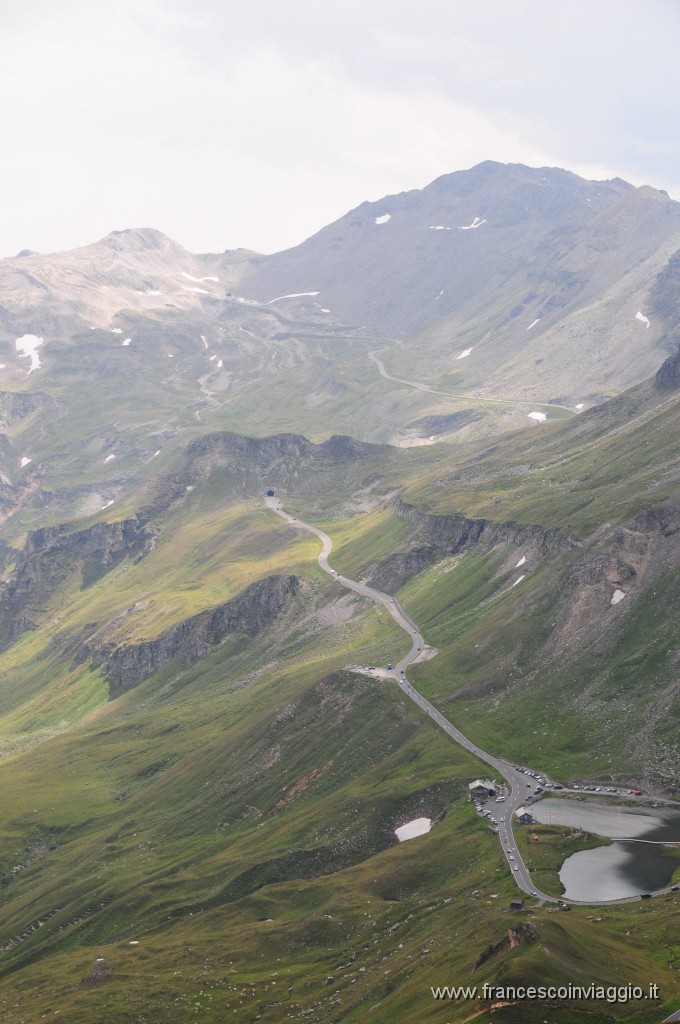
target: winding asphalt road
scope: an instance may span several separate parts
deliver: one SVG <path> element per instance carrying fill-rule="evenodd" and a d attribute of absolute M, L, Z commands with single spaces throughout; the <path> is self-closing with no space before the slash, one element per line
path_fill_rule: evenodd
<path fill-rule="evenodd" d="M 492 755 L 475 744 L 458 729 L 407 680 L 406 671 L 419 657 L 425 646 L 425 642 L 416 624 L 393 597 L 383 592 L 340 575 L 327 562 L 332 549 L 332 541 L 325 532 L 284 512 L 279 497 L 267 495 L 264 499 L 269 508 L 293 527 L 312 533 L 322 541 L 322 550 L 318 557 L 319 566 L 344 587 L 383 605 L 397 624 L 411 638 L 411 649 L 388 673 L 407 696 L 425 712 L 453 740 L 492 768 L 505 779 L 510 789 L 505 801 L 494 806 L 493 819 L 498 829 L 500 844 L 516 883 L 522 891 L 547 902 L 556 903 L 556 898 L 540 891 L 534 885 L 514 839 L 512 824 L 514 811 L 524 804 L 531 791 L 532 783 L 510 763 Z M 640 895 L 608 901 L 563 900 L 559 902 L 579 904 L 591 903 L 595 905 L 628 903 L 640 900 Z M 656 891 L 655 895 L 670 893 L 670 886 Z"/>
<path fill-rule="evenodd" d="M 554 403 L 531 402 L 519 399 L 494 399 L 478 397 L 463 393 L 452 393 L 439 390 L 418 382 L 414 382 L 394 377 L 387 372 L 382 361 L 377 358 L 376 352 L 381 350 L 375 350 L 369 353 L 369 359 L 375 363 L 381 376 L 389 380 L 406 385 L 415 389 L 443 396 L 464 399 L 465 401 L 504 406 L 513 406 L 520 405 L 529 407 L 538 411 L 554 409 L 560 409 L 568 411 L 573 415 L 577 415 L 575 409 Z"/>

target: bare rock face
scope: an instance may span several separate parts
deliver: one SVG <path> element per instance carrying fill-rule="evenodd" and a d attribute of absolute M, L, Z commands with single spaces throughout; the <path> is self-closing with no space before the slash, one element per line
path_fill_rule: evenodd
<path fill-rule="evenodd" d="M 536 526 L 522 526 L 511 523 L 495 523 L 485 519 L 470 519 L 462 515 L 429 515 L 398 500 L 394 507 L 396 514 L 406 519 L 413 526 L 413 538 L 408 549 L 385 556 L 373 565 L 367 581 L 370 585 L 389 593 L 394 592 L 427 567 L 445 556 L 458 553 L 476 545 L 489 549 L 498 544 L 507 544 L 511 546 L 525 545 L 542 557 L 547 554 L 557 554 L 574 546 L 568 538 Z"/>
<path fill-rule="evenodd" d="M 655 386 L 657 390 L 664 391 L 676 390 L 680 385 L 680 347 L 677 352 L 666 359 L 657 372 L 655 378 Z"/>
<path fill-rule="evenodd" d="M 387 447 L 359 441 L 346 435 L 334 435 L 318 445 L 300 435 L 288 433 L 257 439 L 225 431 L 204 435 L 191 442 L 166 471 L 157 478 L 149 493 L 149 503 L 140 511 L 143 518 L 151 518 L 185 498 L 187 486 L 199 486 L 218 470 L 232 493 L 252 492 L 271 485 L 284 490 L 289 494 L 308 493 L 342 485 L 344 479 L 351 479 L 357 465 L 365 459 L 372 458 Z"/>
<path fill-rule="evenodd" d="M 671 255 L 662 271 L 658 276 L 650 293 L 650 310 L 651 314 L 662 319 L 669 328 L 676 330 L 680 327 L 680 249 Z"/>
<path fill-rule="evenodd" d="M 537 938 L 538 934 L 537 930 L 533 924 L 527 922 L 523 922 L 510 927 L 507 934 L 497 942 L 489 945 L 478 955 L 473 963 L 473 969 L 480 967 L 493 956 L 497 953 L 507 948 L 514 949 L 526 942 Z"/>
<path fill-rule="evenodd" d="M 231 634 L 238 633 L 252 636 L 270 624 L 284 611 L 297 595 L 301 582 L 296 575 L 271 575 L 248 586 L 234 598 L 210 610 L 205 611 L 180 622 L 153 639 L 135 644 L 122 644 L 104 640 L 96 630 L 86 639 L 76 653 L 75 662 L 79 663 L 90 657 L 94 667 L 101 667 L 110 682 L 110 695 L 114 697 L 141 682 L 160 669 L 172 658 L 179 655 L 185 666 L 192 665 Z"/>
<path fill-rule="evenodd" d="M 507 947 L 509 941 L 508 936 L 504 936 L 502 939 L 495 943 L 490 944 L 483 950 L 480 953 L 473 962 L 473 970 L 481 966 L 495 954 Z"/>
<path fill-rule="evenodd" d="M 431 415 L 415 420 L 408 424 L 408 428 L 418 430 L 425 435 L 443 436 L 462 429 L 466 426 L 482 418 L 482 413 L 472 410 L 464 410 L 448 414 L 440 415 Z"/>
<path fill-rule="evenodd" d="M 56 587 L 70 576 L 80 573 L 83 587 L 90 585 L 127 557 L 141 558 L 153 548 L 155 534 L 136 519 L 127 519 L 115 523 L 99 522 L 84 530 L 73 531 L 66 525 L 42 528 L 29 534 L 14 571 L 8 580 L 0 585 L 0 651 L 10 645 L 22 632 L 33 627 L 43 611 L 50 594 Z"/>
<path fill-rule="evenodd" d="M 536 927 L 532 924 L 528 922 L 522 922 L 509 928 L 508 937 L 511 949 L 516 948 L 526 942 L 538 938 L 538 933 Z"/>
<path fill-rule="evenodd" d="M 399 552 L 385 556 L 376 562 L 371 569 L 369 579 L 370 585 L 387 593 L 393 593 L 400 589 L 403 585 L 436 561 L 442 554 L 441 549 L 433 546 L 420 546 L 404 552 Z"/>
<path fill-rule="evenodd" d="M 52 411 L 57 405 L 52 398 L 43 392 L 39 391 L 31 392 L 25 392 L 2 390 L 0 394 L 0 428 L 4 429 L 25 419 L 36 412 L 46 413 Z"/>
<path fill-rule="evenodd" d="M 553 531 L 546 530 L 538 526 L 524 526 L 512 523 L 498 523 L 483 519 L 470 519 L 463 515 L 432 515 L 424 513 L 402 502 L 396 502 L 395 512 L 407 520 L 424 540 L 440 548 L 447 554 L 454 554 L 478 544 L 490 547 L 498 543 L 521 544 L 531 544 L 540 555 L 559 553 L 571 547 L 572 543 L 566 538 Z"/>

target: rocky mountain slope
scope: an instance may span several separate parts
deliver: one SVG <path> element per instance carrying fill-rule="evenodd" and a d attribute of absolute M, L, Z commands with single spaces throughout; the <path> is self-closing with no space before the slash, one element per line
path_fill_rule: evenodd
<path fill-rule="evenodd" d="M 677 344 L 677 254 L 680 249 L 680 205 L 651 187 L 635 188 L 622 181 L 589 182 L 565 171 L 488 163 L 438 179 L 426 188 L 362 205 L 293 250 L 265 257 L 246 251 L 194 256 L 153 228 L 119 231 L 71 253 L 27 253 L 0 261 L 0 389 L 2 393 L 0 464 L 3 485 L 44 476 L 100 485 L 79 496 L 82 509 L 91 512 L 120 494 L 120 474 L 144 476 L 147 461 L 167 445 L 184 444 L 192 434 L 223 428 L 258 435 L 293 431 L 320 441 L 332 433 L 355 435 L 354 423 L 362 422 L 362 439 L 420 446 L 449 435 L 480 436 L 525 423 L 532 412 L 550 418 L 572 414 L 650 376 Z M 381 379 L 373 351 L 378 350 L 388 376 Z M 6 506 L 15 506 L 19 496 L 9 493 Z"/>
<path fill-rule="evenodd" d="M 313 289 L 319 303 L 346 321 L 367 325 L 375 334 L 403 339 L 419 335 L 417 360 L 409 356 L 409 345 L 396 355 L 397 376 L 437 378 L 446 373 L 448 390 L 478 391 L 488 397 L 500 393 L 579 405 L 643 379 L 658 365 L 660 353 L 675 347 L 674 322 L 668 312 L 673 284 L 672 258 L 680 243 L 680 205 L 652 187 L 634 188 L 624 181 L 588 182 L 564 170 L 487 163 L 442 177 L 423 189 L 363 204 L 294 249 L 271 257 L 247 270 L 240 286 L 247 295 L 264 300 L 275 294 Z"/>
<path fill-rule="evenodd" d="M 487 296 L 506 299 L 509 283 L 528 273 L 535 279 L 541 260 L 547 257 L 551 264 L 597 230 L 602 220 L 618 222 L 618 206 L 635 191 L 625 181 L 587 182 L 566 171 L 486 162 L 470 169 L 445 175 L 424 188 L 363 204 L 297 247 L 262 260 L 246 272 L 241 283 L 246 295 L 261 301 L 305 287 L 318 293 L 319 300 L 348 322 L 363 323 L 382 335 L 410 336 L 430 320 L 444 321 Z M 554 282 L 553 308 L 558 308 L 570 294 L 578 294 L 585 282 L 574 273 Z"/>

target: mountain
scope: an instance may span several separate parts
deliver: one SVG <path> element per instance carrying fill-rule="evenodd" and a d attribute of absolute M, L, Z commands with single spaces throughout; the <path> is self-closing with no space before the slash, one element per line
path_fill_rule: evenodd
<path fill-rule="evenodd" d="M 127 452 L 133 470 L 192 429 L 228 429 L 260 434 L 301 431 L 316 441 L 331 433 L 352 434 L 361 419 L 363 439 L 407 445 L 432 443 L 433 437 L 484 437 L 500 429 L 530 425 L 529 413 L 557 419 L 590 406 L 650 376 L 677 344 L 677 254 L 680 250 L 680 205 L 653 188 L 635 188 L 622 181 L 588 182 L 566 171 L 489 163 L 442 177 L 426 188 L 362 205 L 293 250 L 265 257 L 244 250 L 197 257 L 151 228 L 113 232 L 101 241 L 71 252 L 46 255 L 27 253 L 0 263 L 0 382 L 11 410 L 2 473 L 16 483 L 23 458 L 42 465 L 72 461 L 72 476 L 82 480 L 85 465 L 72 446 L 86 420 L 92 444 L 119 461 Z M 95 491 L 102 505 L 120 492 L 115 485 Z M 69 441 L 70 452 L 56 444 L 58 436 Z M 43 410 L 39 417 L 27 415 L 28 407 Z"/>
<path fill-rule="evenodd" d="M 649 292 L 662 291 L 667 262 L 680 245 L 680 205 L 647 185 L 637 189 L 623 181 L 589 182 L 563 170 L 489 163 L 441 177 L 426 188 L 362 205 L 296 248 L 273 256 L 247 270 L 240 286 L 247 295 L 263 300 L 279 294 L 307 289 L 319 293 L 316 301 L 347 322 L 363 324 L 381 336 L 403 338 L 418 336 L 418 362 L 404 353 L 397 356 L 398 374 L 432 378 L 448 374 L 447 382 L 488 395 L 507 393 L 565 403 L 589 402 L 613 388 L 625 388 L 652 373 L 662 351 L 670 351 L 678 343 L 674 324 L 665 318 L 663 299 L 653 300 Z"/>
<path fill-rule="evenodd" d="M 618 1021 L 651 1024 L 677 1007 L 677 894 L 570 909 L 529 897 L 523 912 L 509 908 L 518 890 L 496 836 L 469 801 L 469 784 L 490 768 L 447 736 L 382 667 L 401 659 L 409 643 L 384 606 L 342 586 L 317 563 L 321 541 L 296 521 L 315 524 L 332 538 L 335 571 L 386 591 L 418 625 L 428 646 L 408 671 L 409 681 L 482 748 L 562 782 L 645 790 L 635 809 L 677 808 L 680 768 L 677 749 L 680 537 L 679 206 L 661 192 L 620 181 L 586 182 L 569 172 L 489 163 L 439 179 L 425 189 L 363 205 L 292 251 L 264 257 L 247 251 L 194 255 L 152 228 L 123 231 L 71 253 L 21 255 L 0 263 L 0 1018 L 10 1024 L 54 1016 L 81 1024 L 181 1024 L 191 1019 L 421 1024 L 422 1020 Z M 435 999 L 431 985 L 644 985 L 654 978 L 662 998 L 627 1002 L 529 1000 L 492 1009 L 483 999 Z M 604 844 L 603 838 L 547 825 L 517 839 L 540 890 L 559 897 L 563 859 Z M 425 816 L 429 833 L 399 843 L 395 829 Z M 271 489 L 292 518 L 284 523 L 263 500 Z M 666 876 L 680 881 L 678 850 L 668 847 Z"/>
<path fill-rule="evenodd" d="M 245 275 L 242 284 L 244 294 L 265 302 L 273 295 L 307 288 L 317 290 L 322 304 L 327 305 L 345 321 L 364 323 L 380 334 L 408 336 L 432 320 L 442 320 L 486 292 L 494 295 L 519 273 L 524 273 L 542 258 L 555 259 L 555 241 L 566 248 L 602 214 L 631 194 L 633 187 L 618 179 L 611 182 L 587 182 L 566 171 L 487 162 L 468 170 L 445 175 L 422 190 L 415 190 L 359 206 L 297 247 L 260 262 Z"/>
<path fill-rule="evenodd" d="M 69 252 L 49 254 L 26 252 L 13 259 L 0 260 L 0 286 L 3 295 L 2 326 L 4 333 L 46 333 L 62 341 L 76 330 L 94 328 L 115 330 L 116 316 L 123 311 L 131 316 L 172 308 L 182 312 L 197 309 L 197 296 L 220 295 L 230 283 L 229 274 L 252 255 L 240 250 L 224 258 L 194 256 L 156 229 L 147 228 L 112 232 L 99 242 Z"/>

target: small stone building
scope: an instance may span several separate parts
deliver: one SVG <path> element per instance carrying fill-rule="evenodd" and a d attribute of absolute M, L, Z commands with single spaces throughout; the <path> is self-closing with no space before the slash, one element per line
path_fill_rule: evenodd
<path fill-rule="evenodd" d="M 490 781 L 478 779 L 469 784 L 469 791 L 471 799 L 484 799 L 495 796 L 496 792 L 496 787 L 495 783 Z"/>

